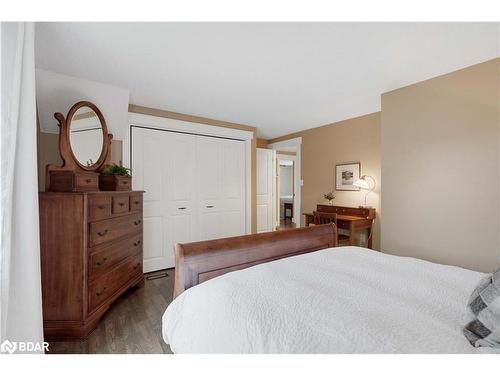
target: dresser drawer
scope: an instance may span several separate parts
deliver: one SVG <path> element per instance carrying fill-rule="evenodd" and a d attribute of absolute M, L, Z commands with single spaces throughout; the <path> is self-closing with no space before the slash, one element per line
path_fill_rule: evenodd
<path fill-rule="evenodd" d="M 142 211 L 143 203 L 143 195 L 142 193 L 140 194 L 131 194 L 130 197 L 130 211 Z"/>
<path fill-rule="evenodd" d="M 90 283 L 89 288 L 89 311 L 91 311 L 98 307 L 102 304 L 117 291 L 128 283 L 128 282 L 142 274 L 143 271 L 142 266 L 142 256 L 140 255 L 129 258 L 107 273 Z"/>
<path fill-rule="evenodd" d="M 91 223 L 89 225 L 89 247 L 91 247 L 111 241 L 132 233 L 142 232 L 142 213 L 128 215 L 119 217 Z"/>
<path fill-rule="evenodd" d="M 128 194 L 126 195 L 119 195 L 113 196 L 113 204 L 112 202 L 113 210 L 113 214 L 123 213 L 129 211 L 129 196 Z"/>
<path fill-rule="evenodd" d="M 93 221 L 105 219 L 110 217 L 112 213 L 112 200 L 111 196 L 90 195 L 88 198 L 89 214 L 89 221 Z"/>
<path fill-rule="evenodd" d="M 97 278 L 113 268 L 114 266 L 130 256 L 142 254 L 142 234 L 139 234 L 113 243 L 108 245 L 103 245 L 96 247 L 94 251 L 89 256 L 89 279 L 92 280 Z"/>
<path fill-rule="evenodd" d="M 91 191 L 98 190 L 98 174 L 82 174 L 76 173 L 75 176 L 75 190 L 78 191 Z"/>

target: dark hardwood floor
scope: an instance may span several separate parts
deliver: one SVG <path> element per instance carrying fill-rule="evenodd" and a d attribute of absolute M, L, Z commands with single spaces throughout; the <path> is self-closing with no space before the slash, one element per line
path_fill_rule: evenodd
<path fill-rule="evenodd" d="M 105 354 L 109 353 L 118 354 L 134 353 L 138 354 L 171 353 L 169 346 L 164 343 L 161 333 L 161 318 L 167 306 L 172 300 L 174 281 L 174 268 L 169 270 L 146 274 L 145 286 L 141 288 L 136 287 L 129 290 L 111 306 L 104 316 L 96 330 L 84 341 L 62 342 L 49 342 L 49 353 L 56 354 Z M 149 278 L 165 273 L 169 276 L 150 280 Z"/>
<path fill-rule="evenodd" d="M 280 219 L 280 226 L 276 228 L 278 229 L 276 230 L 284 230 L 291 229 L 296 227 L 296 224 L 291 221 L 291 219 Z"/>

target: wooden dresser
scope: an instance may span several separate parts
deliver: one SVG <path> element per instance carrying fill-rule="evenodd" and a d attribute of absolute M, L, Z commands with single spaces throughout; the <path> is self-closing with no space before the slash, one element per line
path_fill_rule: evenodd
<path fill-rule="evenodd" d="M 94 192 L 52 192 L 40 193 L 40 221 L 41 255 L 44 331 L 46 340 L 84 339 L 95 329 L 101 317 L 113 302 L 130 287 L 144 284 L 143 266 L 143 191 L 96 191 Z"/>

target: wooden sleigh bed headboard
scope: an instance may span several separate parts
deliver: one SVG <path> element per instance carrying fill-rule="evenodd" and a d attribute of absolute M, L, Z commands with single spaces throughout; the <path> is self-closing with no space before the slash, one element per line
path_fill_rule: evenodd
<path fill-rule="evenodd" d="M 337 229 L 334 223 L 309 227 L 271 232 L 205 241 L 196 242 L 176 245 L 176 260 L 174 298 L 187 289 L 210 279 L 232 271 L 238 270 L 279 259 L 337 246 Z"/>

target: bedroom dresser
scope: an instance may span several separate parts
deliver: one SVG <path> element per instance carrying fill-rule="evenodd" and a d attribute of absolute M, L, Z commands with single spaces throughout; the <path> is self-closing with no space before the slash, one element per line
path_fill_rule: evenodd
<path fill-rule="evenodd" d="M 39 194 L 40 214 L 41 261 L 44 329 L 45 340 L 84 339 L 95 329 L 100 319 L 112 302 L 128 289 L 136 285 L 143 285 L 144 279 L 142 263 L 143 229 L 143 191 L 95 191 L 93 192 L 47 192 Z"/>
<path fill-rule="evenodd" d="M 113 302 L 129 288 L 144 284 L 143 261 L 143 191 L 132 191 L 129 169 L 117 164 L 111 164 L 111 143 L 113 136 L 108 131 L 103 114 L 95 104 L 87 101 L 79 101 L 70 108 L 66 117 L 60 112 L 53 114 L 59 125 L 59 152 L 63 165 L 50 164 L 46 166 L 45 191 L 39 194 L 40 244 L 44 336 L 47 341 L 85 339 L 97 326 L 100 319 Z M 109 187 L 105 182 L 110 179 L 122 182 Z"/>

